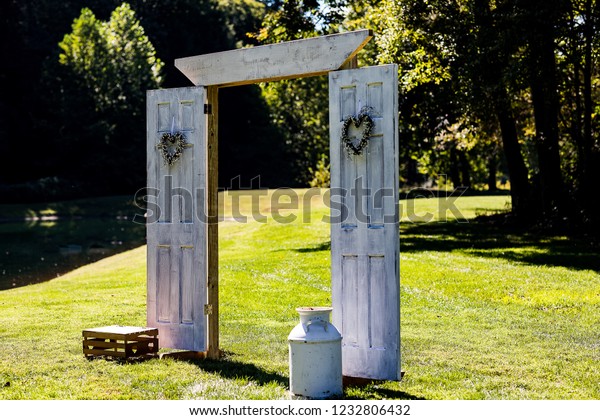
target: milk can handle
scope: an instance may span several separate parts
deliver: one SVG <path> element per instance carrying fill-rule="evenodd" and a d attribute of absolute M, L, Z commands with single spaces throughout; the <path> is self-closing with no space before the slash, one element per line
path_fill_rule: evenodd
<path fill-rule="evenodd" d="M 311 318 L 306 324 L 306 329 L 307 333 L 309 331 L 309 327 L 313 324 L 322 324 L 325 331 L 326 333 L 328 330 L 328 322 L 322 319 L 312 320 Z"/>

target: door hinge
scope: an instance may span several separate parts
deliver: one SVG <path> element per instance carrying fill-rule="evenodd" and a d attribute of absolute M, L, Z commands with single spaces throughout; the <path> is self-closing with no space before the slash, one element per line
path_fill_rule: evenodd
<path fill-rule="evenodd" d="M 206 103 L 208 104 L 204 104 L 204 114 L 212 114 L 212 104 Z"/>
<path fill-rule="evenodd" d="M 213 308 L 212 304 L 205 304 L 204 307 L 204 315 L 212 315 L 213 312 Z"/>

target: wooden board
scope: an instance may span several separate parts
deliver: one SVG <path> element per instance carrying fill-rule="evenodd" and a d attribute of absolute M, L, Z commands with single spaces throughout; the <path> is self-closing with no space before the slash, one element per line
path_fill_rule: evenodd
<path fill-rule="evenodd" d="M 118 326 L 110 326 L 87 329 L 82 331 L 83 337 L 92 337 L 110 339 L 126 339 L 128 340 L 136 338 L 140 336 L 158 336 L 158 329 L 154 328 L 150 328 L 126 326 Z"/>
<path fill-rule="evenodd" d="M 398 129 L 397 64 L 331 72 L 329 76 L 330 117 L 331 189 L 331 256 L 333 323 L 342 333 L 343 376 L 381 380 L 400 380 L 400 320 L 398 174 Z M 375 125 L 366 146 L 358 156 L 349 152 L 341 138 L 345 118 L 358 115 L 365 106 Z M 350 128 L 349 134 L 358 139 L 362 138 L 362 129 Z"/>
<path fill-rule="evenodd" d="M 219 283 L 218 230 L 218 87 L 212 86 L 207 88 L 208 115 L 207 159 L 207 201 L 208 215 L 207 238 L 207 290 L 208 344 L 207 357 L 213 359 L 218 359 L 221 355 L 219 348 Z"/>
<path fill-rule="evenodd" d="M 373 36 L 372 31 L 364 29 L 355 31 L 318 37 L 267 45 L 176 59 L 175 66 L 197 86 L 231 86 L 325 74 L 330 71 L 339 69 L 353 59 L 356 55 Z"/>

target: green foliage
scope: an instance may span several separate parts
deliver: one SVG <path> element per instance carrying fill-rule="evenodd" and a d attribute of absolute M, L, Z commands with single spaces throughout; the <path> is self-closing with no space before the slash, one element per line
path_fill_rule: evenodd
<path fill-rule="evenodd" d="M 101 31 L 103 27 L 102 23 L 98 21 L 91 10 L 85 8 L 81 10 L 81 15 L 73 22 L 71 34 L 67 34 L 59 45 L 64 52 L 59 57 L 60 63 L 64 65 L 71 65 L 75 71 L 79 73 L 84 77 L 89 77 L 89 84 L 94 83 L 95 75 L 92 69 L 97 66 L 102 69 L 102 62 L 106 60 L 107 46 Z"/>
<path fill-rule="evenodd" d="M 271 120 L 269 107 L 262 95 L 260 87 L 253 85 L 223 88 L 219 93 L 219 155 L 223 157 L 219 164 L 219 185 L 225 188 L 247 188 L 291 186 L 298 185 L 295 175 L 297 171 L 287 146 L 277 125 Z"/>
<path fill-rule="evenodd" d="M 446 129 L 459 124 L 464 128 L 472 126 L 466 117 L 461 117 L 462 101 L 452 76 L 456 62 L 456 44 L 447 30 L 460 25 L 460 19 L 453 7 L 454 2 L 445 5 L 445 11 L 453 13 L 451 17 L 434 12 L 441 2 L 426 3 L 414 1 L 399 2 L 387 0 L 375 1 L 365 0 L 352 3 L 348 23 L 351 29 L 366 27 L 372 28 L 377 36 L 367 47 L 366 57 L 371 64 L 399 63 L 400 138 L 403 145 L 400 150 L 401 179 L 410 185 L 419 184 L 424 178 L 437 179 L 440 175 L 447 175 L 458 170 L 456 154 L 469 154 L 465 148 L 455 147 L 462 140 L 453 137 L 453 132 Z"/>
<path fill-rule="evenodd" d="M 138 23 L 124 9 L 109 28 L 110 17 L 123 0 L 38 0 L 23 2 L 0 2 L 0 30 L 7 42 L 0 43 L 0 52 L 11 59 L 0 63 L 0 165 L 11 169 L 24 141 L 28 144 L 28 157 L 19 161 L 19 169 L 0 172 L 0 193 L 11 201 L 52 199 L 133 192 L 145 184 L 145 90 L 159 85 L 164 88 L 187 86 L 191 83 L 172 63 L 176 58 L 221 51 L 257 42 L 245 34 L 258 32 L 266 8 L 260 2 L 249 0 L 164 0 L 158 1 L 128 0 Z M 229 151 L 237 154 L 220 166 L 220 174 L 225 180 L 221 185 L 228 186 L 230 177 L 241 174 L 246 180 L 261 173 L 268 186 L 292 185 L 293 177 L 289 165 L 281 165 L 276 172 L 272 161 L 289 161 L 282 154 L 280 137 L 270 121 L 258 87 L 223 89 L 219 105 L 228 113 L 221 116 L 220 147 L 226 157 Z M 155 49 L 154 66 L 146 61 L 147 45 L 139 31 L 143 25 L 143 34 Z M 53 180 L 51 192 L 46 186 L 48 179 Z M 60 53 L 68 64 L 59 63 Z M 117 42 L 107 46 L 106 38 Z M 3 141 L 16 137 L 23 141 Z M 89 9 L 80 20 L 82 9 Z M 254 155 L 244 153 L 252 147 Z M 74 20 L 79 21 L 74 31 Z"/>
<path fill-rule="evenodd" d="M 317 188 L 329 188 L 331 179 L 330 172 L 330 166 L 328 156 L 325 154 L 323 154 L 317 163 L 316 168 L 309 168 L 309 171 L 313 178 L 309 183 L 310 187 Z"/>
<path fill-rule="evenodd" d="M 52 123 L 61 128 L 49 140 L 57 152 L 52 155 L 65 177 L 75 177 L 85 182 L 90 179 L 90 173 L 103 175 L 94 181 L 94 189 L 106 193 L 110 191 L 126 192 L 141 187 L 144 178 L 145 156 L 139 151 L 145 149 L 145 102 L 146 90 L 159 87 L 162 81 L 162 61 L 157 58 L 155 50 L 134 12 L 128 4 L 124 3 L 112 12 L 108 21 L 100 21 L 90 9 L 84 8 L 72 24 L 72 32 L 64 36 L 59 45 L 61 51 L 56 60 L 47 64 L 45 74 L 45 83 L 50 94 L 45 99 L 50 108 Z"/>
<path fill-rule="evenodd" d="M 443 170 L 450 174 L 459 170 L 455 156 L 464 154 L 471 169 L 488 167 L 491 179 L 499 168 L 498 144 L 501 139 L 518 213 L 532 219 L 570 219 L 574 224 L 593 220 L 592 179 L 596 179 L 600 160 L 598 134 L 600 125 L 595 113 L 599 97 L 596 82 L 599 78 L 598 55 L 600 24 L 598 3 L 592 0 L 546 2 L 517 0 L 435 0 L 426 2 L 415 0 L 360 0 L 352 3 L 346 24 L 349 28 L 372 27 L 378 35 L 367 56 L 375 62 L 397 62 L 399 66 L 402 139 L 405 143 L 403 161 L 419 160 L 422 171 L 431 175 Z M 469 129 L 474 148 L 460 148 L 461 134 L 452 128 L 458 124 Z M 578 209 L 565 205 L 568 190 Z"/>
<path fill-rule="evenodd" d="M 492 176 L 496 176 L 497 161 L 500 149 L 500 142 L 497 136 L 483 131 L 480 126 L 464 120 L 460 120 L 451 125 L 448 121 L 442 122 L 434 138 L 433 147 L 413 154 L 414 158 L 419 164 L 419 168 L 423 174 L 439 182 L 447 178 L 453 186 L 465 186 L 477 189 L 485 189 L 496 190 L 496 181 L 490 181 L 490 172 L 493 172 Z"/>
<path fill-rule="evenodd" d="M 297 176 L 297 181 L 306 186 L 310 178 L 309 168 L 313 168 L 322 154 L 329 152 L 328 105 L 328 80 L 326 76 L 316 77 L 267 83 L 261 86 L 263 95 L 269 107 L 270 116 L 272 121 L 282 134 L 282 138 L 291 160 L 291 164 Z"/>
<path fill-rule="evenodd" d="M 297 180 L 302 185 L 307 185 L 312 179 L 310 168 L 315 168 L 321 156 L 329 151 L 329 135 L 328 120 L 329 106 L 327 77 L 311 77 L 307 78 L 268 83 L 261 86 L 263 95 L 269 107 L 271 119 L 280 131 L 292 161 Z M 278 8 L 270 10 L 265 17 L 262 28 L 256 36 L 257 40 L 263 43 L 274 43 L 321 35 L 334 28 L 341 19 L 343 2 L 333 1 L 324 2 L 296 0 L 284 0 Z"/>
<path fill-rule="evenodd" d="M 272 5 L 263 22 L 263 26 L 259 33 L 255 35 L 260 41 L 269 41 L 270 43 L 286 41 L 314 36 L 318 33 L 326 32 L 336 27 L 343 20 L 346 1 L 332 0 L 321 1 L 313 0 L 283 0 Z"/>
<path fill-rule="evenodd" d="M 86 8 L 82 10 L 80 17 L 74 20 L 71 34 L 67 34 L 59 45 L 63 52 L 59 56 L 59 62 L 70 69 L 76 78 L 71 83 L 81 83 L 82 94 L 93 95 L 97 112 L 124 112 L 131 116 L 140 115 L 146 90 L 159 87 L 162 81 L 161 70 L 164 64 L 156 56 L 156 52 L 132 9 L 126 2 L 112 12 L 110 20 L 106 22 L 98 21 L 92 11 Z"/>
<path fill-rule="evenodd" d="M 229 32 L 234 33 L 237 41 L 236 47 L 240 48 L 246 45 L 256 43 L 256 39 L 253 35 L 260 26 L 266 12 L 266 8 L 264 4 L 256 0 L 218 0 L 219 7 L 227 17 Z"/>
<path fill-rule="evenodd" d="M 400 83 L 404 92 L 408 91 L 421 85 L 433 84 L 438 85 L 450 79 L 450 63 L 455 55 L 452 41 L 449 36 L 440 30 L 441 16 L 427 16 L 434 7 L 433 3 L 428 9 L 416 7 L 418 11 L 412 16 L 410 6 L 406 4 L 402 7 L 401 2 L 388 0 L 381 3 L 381 9 L 373 15 L 377 19 L 374 23 L 383 30 L 380 37 L 376 40 L 380 52 L 378 59 L 380 63 L 396 62 L 401 66 Z M 417 26 L 417 22 L 422 23 L 422 27 Z"/>

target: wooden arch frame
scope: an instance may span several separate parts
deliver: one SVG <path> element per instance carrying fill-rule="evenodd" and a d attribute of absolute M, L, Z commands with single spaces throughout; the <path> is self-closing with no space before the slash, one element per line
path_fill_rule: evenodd
<path fill-rule="evenodd" d="M 355 68 L 357 64 L 356 55 L 374 36 L 371 30 L 364 29 L 355 31 L 293 41 L 176 59 L 175 66 L 196 86 L 203 86 L 207 88 L 208 137 L 207 142 L 207 177 L 208 181 L 207 204 L 208 208 L 207 245 L 207 305 L 205 312 L 208 317 L 208 345 L 205 357 L 216 359 L 221 356 L 219 345 L 219 305 L 218 286 L 219 282 L 218 263 L 218 89 L 222 87 L 237 86 L 256 83 L 328 74 L 329 72 L 347 68 Z"/>

